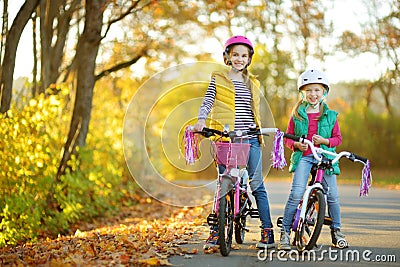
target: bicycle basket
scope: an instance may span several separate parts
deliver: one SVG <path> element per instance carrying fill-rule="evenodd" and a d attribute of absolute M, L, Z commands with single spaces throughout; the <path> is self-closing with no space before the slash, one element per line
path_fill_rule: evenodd
<path fill-rule="evenodd" d="M 246 143 L 236 143 L 218 142 L 214 142 L 214 146 L 217 164 L 221 164 L 229 166 L 242 166 L 247 165 L 247 162 L 250 148 L 250 144 Z"/>

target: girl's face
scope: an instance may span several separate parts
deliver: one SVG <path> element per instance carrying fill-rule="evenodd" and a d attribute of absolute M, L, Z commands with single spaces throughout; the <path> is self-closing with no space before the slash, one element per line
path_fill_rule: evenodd
<path fill-rule="evenodd" d="M 302 89 L 302 91 L 305 96 L 306 101 L 312 105 L 316 105 L 316 104 L 320 103 L 321 100 L 324 94 L 325 90 L 324 86 L 321 84 L 306 84 Z"/>
<path fill-rule="evenodd" d="M 249 50 L 247 46 L 243 45 L 234 45 L 230 53 L 230 59 L 232 63 L 232 65 L 235 69 L 240 70 L 244 69 L 247 65 L 249 61 Z"/>

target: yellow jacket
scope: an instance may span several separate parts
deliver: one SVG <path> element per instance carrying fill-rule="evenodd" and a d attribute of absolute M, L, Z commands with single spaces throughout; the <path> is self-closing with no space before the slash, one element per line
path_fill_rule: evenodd
<path fill-rule="evenodd" d="M 229 79 L 227 71 L 216 71 L 212 73 L 212 78 L 215 77 L 216 90 L 216 94 L 214 103 L 211 111 L 210 122 L 210 127 L 215 129 L 222 130 L 226 124 L 233 128 L 235 121 L 235 90 L 233 82 Z M 261 128 L 260 109 L 260 83 L 255 76 L 249 73 L 249 75 L 251 86 L 252 101 L 251 103 L 254 116 L 255 122 L 258 128 Z M 261 134 L 259 137 L 260 144 L 264 143 Z"/>

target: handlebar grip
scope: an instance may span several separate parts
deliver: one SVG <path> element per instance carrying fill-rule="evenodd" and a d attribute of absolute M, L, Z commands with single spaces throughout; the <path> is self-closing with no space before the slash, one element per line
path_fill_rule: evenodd
<path fill-rule="evenodd" d="M 218 130 L 205 127 L 201 130 L 204 132 L 215 134 L 222 136 L 228 137 L 229 135 L 228 133 L 224 133 L 224 132 Z"/>
<path fill-rule="evenodd" d="M 194 131 L 194 127 L 192 126 L 188 129 L 194 132 L 193 133 L 202 135 L 203 136 L 208 138 L 214 135 L 215 135 L 214 131 L 215 130 L 204 127 L 203 128 L 201 131 Z"/>
<path fill-rule="evenodd" d="M 278 129 L 276 128 L 260 128 L 259 133 L 259 134 L 267 136 L 269 136 L 269 133 L 276 133 Z"/>
<path fill-rule="evenodd" d="M 354 159 L 356 159 L 365 163 L 367 163 L 368 159 L 364 157 L 357 155 L 353 153 Z"/>
<path fill-rule="evenodd" d="M 284 132 L 284 137 L 291 139 L 295 141 L 300 141 L 300 139 L 301 137 L 285 133 Z"/>

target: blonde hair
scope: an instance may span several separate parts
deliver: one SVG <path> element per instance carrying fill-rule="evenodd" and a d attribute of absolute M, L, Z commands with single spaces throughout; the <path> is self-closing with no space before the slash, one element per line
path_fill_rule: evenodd
<path fill-rule="evenodd" d="M 249 89 L 252 89 L 251 81 L 250 80 L 249 73 L 247 67 L 242 71 L 242 77 L 243 75 L 244 82 Z"/>

